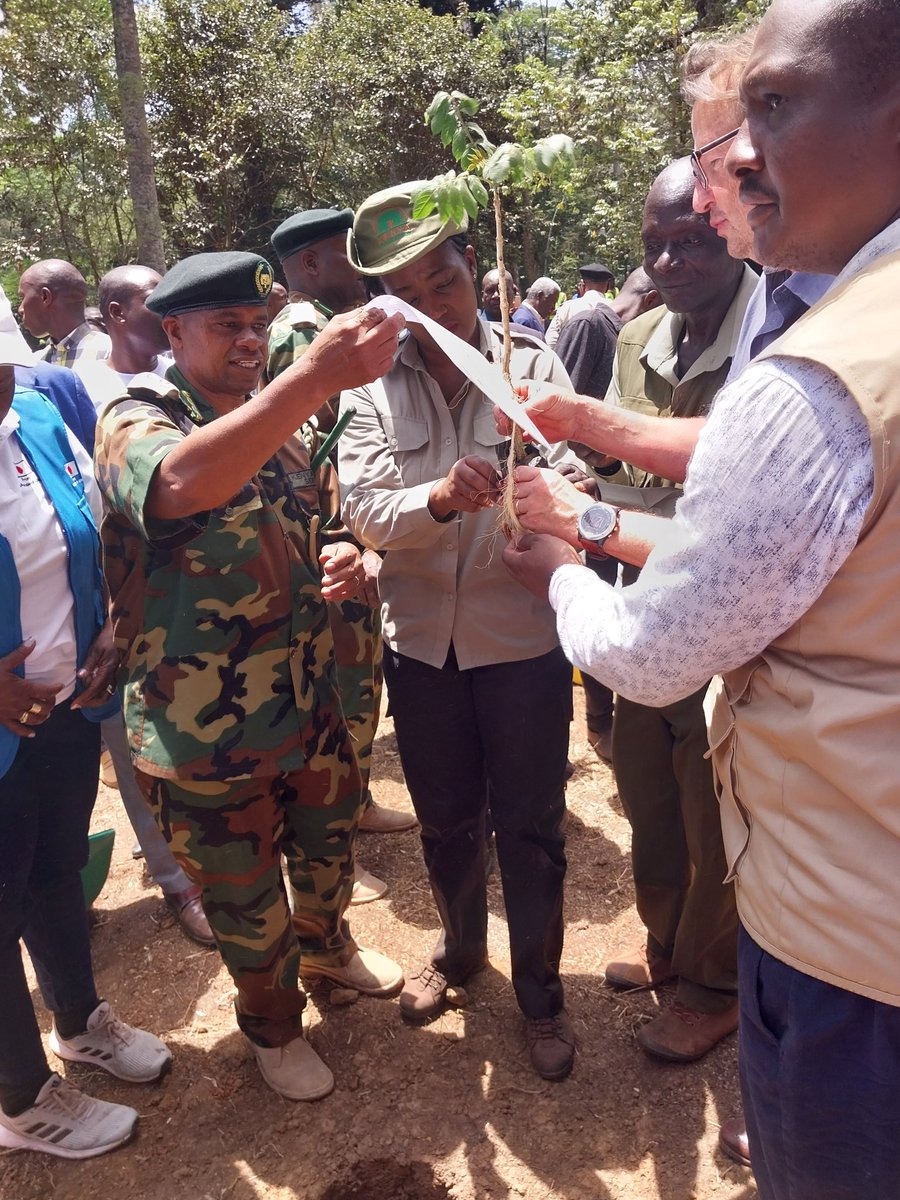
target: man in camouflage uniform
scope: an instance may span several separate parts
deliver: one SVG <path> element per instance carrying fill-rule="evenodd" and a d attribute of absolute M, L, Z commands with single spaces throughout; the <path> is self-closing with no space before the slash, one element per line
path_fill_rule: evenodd
<path fill-rule="evenodd" d="M 302 357 L 336 312 L 344 311 L 365 300 L 366 294 L 361 278 L 351 266 L 346 256 L 346 235 L 353 222 L 353 210 L 316 209 L 296 213 L 284 221 L 272 234 L 271 242 L 281 262 L 289 288 L 289 303 L 271 323 L 266 378 L 270 381 Z M 411 813 L 384 808 L 373 801 L 369 787 L 372 750 L 378 722 L 382 689 L 382 637 L 377 579 L 382 559 L 370 548 L 362 553 L 367 583 L 364 595 L 329 605 L 341 700 L 363 781 L 366 804 L 359 828 L 366 832 L 396 832 L 413 828 L 417 822 Z M 354 892 L 355 901 L 372 898 L 386 891 L 386 885 L 367 873 L 360 873 Z M 338 396 L 334 395 L 318 411 L 314 420 L 320 434 L 330 432 L 336 421 Z"/>
<path fill-rule="evenodd" d="M 181 866 L 202 887 L 204 909 L 237 989 L 236 1016 L 271 1087 L 291 1099 L 316 1099 L 333 1089 L 332 1074 L 303 1038 L 300 1016 L 306 1001 L 297 980 L 326 978 L 374 995 L 390 994 L 403 983 L 399 967 L 381 954 L 357 947 L 343 918 L 352 887 L 353 846 L 361 805 L 360 779 L 337 695 L 332 642 L 324 598 L 351 595 L 361 584 L 360 558 L 330 505 L 327 481 L 315 477 L 304 442 L 292 434 L 343 380 L 377 378 L 391 363 L 401 321 L 362 311 L 338 318 L 305 360 L 251 398 L 266 352 L 266 302 L 272 282 L 270 264 L 255 254 L 199 254 L 174 266 L 145 303 L 163 318 L 176 361 L 165 382 L 147 374 L 132 381 L 126 394 L 103 409 L 98 427 L 96 468 L 109 510 L 103 526 L 104 554 L 117 643 L 123 653 L 125 716 L 138 779 Z M 281 874 L 281 855 L 285 855 L 295 912 L 290 914 Z"/>

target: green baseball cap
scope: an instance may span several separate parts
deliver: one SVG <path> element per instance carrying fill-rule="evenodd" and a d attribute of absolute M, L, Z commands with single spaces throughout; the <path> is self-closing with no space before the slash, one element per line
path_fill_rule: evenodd
<path fill-rule="evenodd" d="M 464 217 L 462 223 L 441 220 L 437 212 L 423 219 L 415 220 L 410 216 L 414 199 L 418 192 L 430 184 L 423 180 L 394 185 L 367 198 L 357 210 L 348 238 L 347 256 L 352 266 L 360 273 L 367 276 L 387 275 L 416 261 L 449 238 L 468 229 L 468 218 Z"/>

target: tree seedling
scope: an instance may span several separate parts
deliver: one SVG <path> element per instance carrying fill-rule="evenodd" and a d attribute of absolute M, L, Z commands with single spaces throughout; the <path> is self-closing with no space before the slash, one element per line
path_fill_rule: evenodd
<path fill-rule="evenodd" d="M 414 219 L 423 219 L 436 211 L 442 220 L 462 221 L 463 217 L 475 218 L 480 210 L 492 206 L 495 220 L 496 265 L 499 273 L 499 290 L 503 338 L 502 373 L 514 395 L 515 390 L 510 374 L 511 341 L 510 324 L 510 298 L 507 291 L 503 227 L 503 192 L 508 189 L 535 189 L 545 184 L 551 175 L 574 160 L 575 148 L 572 139 L 563 134 L 549 135 L 528 146 L 510 141 L 495 147 L 475 120 L 480 106 L 478 101 L 460 92 L 437 92 L 425 114 L 426 124 L 450 151 L 462 170 L 438 175 L 417 193 L 411 213 Z M 514 426 L 507 474 L 524 457 L 521 432 Z M 516 532 L 521 530 L 509 489 L 504 489 L 505 522 Z"/>

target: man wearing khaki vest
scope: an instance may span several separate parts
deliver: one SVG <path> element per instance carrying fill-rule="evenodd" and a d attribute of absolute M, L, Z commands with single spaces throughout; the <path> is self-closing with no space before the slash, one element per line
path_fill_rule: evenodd
<path fill-rule="evenodd" d="M 772 266 L 838 276 L 823 298 L 719 396 L 691 459 L 685 490 L 666 540 L 650 556 L 639 583 L 617 594 L 580 566 L 570 545 L 548 537 L 527 538 L 504 554 L 519 581 L 551 598 L 563 645 L 576 663 L 632 699 L 661 705 L 687 693 L 711 673 L 724 675 L 711 730 L 730 876 L 735 881 L 740 919 L 741 1075 L 753 1163 L 761 1200 L 888 1200 L 900 1195 L 900 956 L 900 811 L 895 801 L 900 683 L 900 558 L 900 352 L 896 335 L 900 292 L 900 8 L 891 0 L 776 0 L 761 24 L 741 88 L 748 118 L 728 155 L 728 167 L 740 180 L 757 256 Z M 547 407 L 533 414 L 546 436 L 585 438 L 578 400 Z M 605 544 L 604 513 L 595 513 L 584 531 Z"/>

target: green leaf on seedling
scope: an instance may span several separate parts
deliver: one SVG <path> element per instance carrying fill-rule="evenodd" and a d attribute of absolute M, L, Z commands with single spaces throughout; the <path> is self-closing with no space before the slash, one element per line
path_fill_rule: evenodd
<path fill-rule="evenodd" d="M 512 178 L 509 182 L 516 182 L 529 180 L 542 172 L 537 163 L 534 147 L 523 148 L 521 167 L 518 178 Z"/>
<path fill-rule="evenodd" d="M 487 137 L 482 128 L 477 124 L 473 122 L 467 122 L 468 137 L 489 152 L 493 151 L 494 147 Z"/>
<path fill-rule="evenodd" d="M 450 114 L 446 113 L 438 113 L 433 119 L 430 126 L 432 133 L 436 136 L 441 135 L 451 122 Z"/>
<path fill-rule="evenodd" d="M 468 189 L 480 207 L 487 207 L 489 203 L 489 195 L 487 190 L 481 180 L 475 176 L 471 175 L 467 177 Z"/>
<path fill-rule="evenodd" d="M 476 114 L 480 106 L 479 102 L 458 91 L 453 91 L 450 96 L 456 104 L 460 112 L 465 116 L 470 117 Z"/>
<path fill-rule="evenodd" d="M 417 192 L 414 198 L 412 209 L 412 218 L 418 220 L 423 219 L 431 214 L 437 205 L 435 190 L 431 185 L 423 188 Z"/>
<path fill-rule="evenodd" d="M 522 147 L 515 143 L 504 143 L 496 149 L 483 166 L 482 171 L 483 178 L 493 183 L 516 182 L 521 175 L 524 163 L 524 156 Z"/>
<path fill-rule="evenodd" d="M 534 159 L 538 169 L 545 174 L 550 174 L 559 163 L 574 161 L 575 151 L 574 143 L 571 138 L 563 134 L 557 134 L 540 139 L 534 146 Z"/>
<path fill-rule="evenodd" d="M 432 123 L 437 116 L 442 115 L 450 111 L 450 98 L 447 92 L 439 91 L 434 97 L 425 113 L 425 122 L 428 124 Z"/>
<path fill-rule="evenodd" d="M 464 210 L 470 219 L 474 219 L 478 216 L 479 207 L 468 186 L 464 186 L 460 188 L 459 194 Z M 468 182 L 462 179 L 463 184 Z"/>
<path fill-rule="evenodd" d="M 448 193 L 447 204 L 448 218 L 458 225 L 465 223 L 466 212 L 461 193 L 455 189 Z"/>
<path fill-rule="evenodd" d="M 452 152 L 457 161 L 461 160 L 469 145 L 467 134 L 464 127 L 459 127 L 454 134 L 452 141 Z"/>

